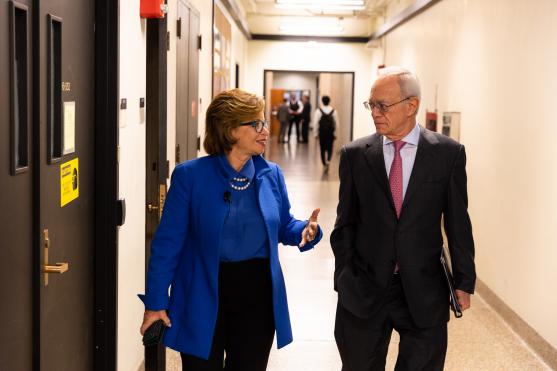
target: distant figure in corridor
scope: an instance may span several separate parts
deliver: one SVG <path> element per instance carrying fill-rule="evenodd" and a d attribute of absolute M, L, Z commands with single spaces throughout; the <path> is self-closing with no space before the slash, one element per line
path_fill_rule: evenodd
<path fill-rule="evenodd" d="M 301 252 L 312 249 L 323 236 L 316 220 L 320 209 L 315 209 L 307 221 L 295 219 L 290 212 L 290 204 L 283 175 L 279 166 L 262 158 L 269 136 L 269 127 L 264 115 L 264 100 L 237 88 L 217 95 L 207 109 L 204 148 L 209 155 L 180 164 L 174 170 L 161 221 L 152 243 L 145 295 L 140 295 L 145 305 L 144 319 L 140 329 L 141 335 L 156 320 L 162 319 L 167 326 L 163 341 L 165 345 L 180 352 L 184 371 L 262 371 L 266 369 L 275 331 L 279 349 L 293 341 L 286 297 L 285 284 L 278 256 L 278 244 L 297 246 Z"/>
<path fill-rule="evenodd" d="M 318 135 L 320 146 L 321 156 L 321 160 L 324 167 L 324 172 L 327 173 L 329 169 L 329 165 L 333 154 L 333 143 L 335 139 L 335 132 L 338 121 L 338 116 L 337 111 L 330 105 L 330 96 L 324 95 L 321 99 L 323 105 L 316 110 L 314 117 L 318 127 Z"/>
<path fill-rule="evenodd" d="M 440 262 L 443 241 L 441 227 L 442 216 L 449 245 L 457 296 L 463 310 L 470 308 L 470 296 L 474 291 L 476 278 L 472 229 L 468 212 L 466 158 L 464 146 L 445 136 L 425 129 L 417 123 L 416 118 L 420 102 L 420 85 L 414 73 L 399 67 L 390 67 L 381 70 L 364 105 L 371 113 L 377 132 L 348 144 L 342 149 L 340 161 L 340 189 L 336 223 L 330 239 L 335 258 L 334 286 L 338 293 L 335 335 L 344 371 L 384 370 L 389 343 L 393 329 L 400 334 L 399 352 L 395 370 L 443 371 L 447 345 L 447 322 L 449 318 L 449 293 Z"/>
<path fill-rule="evenodd" d="M 299 124 L 301 119 L 301 114 L 303 110 L 303 103 L 297 99 L 295 91 L 290 94 L 289 106 L 290 122 L 288 133 L 287 142 L 289 142 L 291 135 L 293 125 L 296 131 L 296 137 L 298 142 L 301 142 L 302 140 Z"/>
<path fill-rule="evenodd" d="M 301 133 L 302 143 L 308 143 L 309 132 L 309 128 L 311 120 L 311 111 L 312 107 L 311 105 L 309 96 L 305 93 L 302 97 L 302 101 L 303 107 L 301 114 Z"/>
<path fill-rule="evenodd" d="M 277 118 L 280 123 L 280 132 L 278 140 L 278 143 L 282 143 L 286 141 L 285 139 L 290 120 L 289 107 L 288 100 L 285 98 L 282 103 L 279 107 L 277 111 Z"/>

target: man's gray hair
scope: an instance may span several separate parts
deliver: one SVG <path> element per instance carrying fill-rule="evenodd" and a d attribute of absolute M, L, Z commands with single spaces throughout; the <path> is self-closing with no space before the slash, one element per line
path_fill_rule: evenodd
<path fill-rule="evenodd" d="M 402 97 L 404 98 L 412 96 L 417 98 L 421 100 L 421 90 L 419 81 L 417 77 L 414 73 L 409 70 L 402 67 L 396 66 L 390 66 L 378 70 L 378 77 L 394 76 L 392 75 L 398 76 L 398 81 L 401 92 Z"/>

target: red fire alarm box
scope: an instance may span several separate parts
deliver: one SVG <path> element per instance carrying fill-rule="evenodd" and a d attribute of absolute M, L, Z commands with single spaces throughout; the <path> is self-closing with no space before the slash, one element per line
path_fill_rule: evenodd
<path fill-rule="evenodd" d="M 140 18 L 164 18 L 165 14 L 167 11 L 167 6 L 164 0 L 140 0 Z"/>

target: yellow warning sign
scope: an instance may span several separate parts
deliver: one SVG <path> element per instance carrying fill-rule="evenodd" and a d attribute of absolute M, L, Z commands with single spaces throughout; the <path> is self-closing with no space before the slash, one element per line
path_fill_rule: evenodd
<path fill-rule="evenodd" d="M 77 198 L 79 195 L 79 177 L 78 162 L 78 158 L 74 159 L 60 165 L 61 196 L 61 208 Z"/>

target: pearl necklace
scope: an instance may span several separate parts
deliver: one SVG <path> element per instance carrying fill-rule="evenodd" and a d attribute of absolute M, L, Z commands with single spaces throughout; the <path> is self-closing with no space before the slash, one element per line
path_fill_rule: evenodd
<path fill-rule="evenodd" d="M 236 185 L 232 183 L 232 181 L 229 182 L 230 186 L 235 190 L 242 191 L 246 189 L 250 186 L 251 182 L 252 181 L 248 181 L 248 178 L 243 178 L 235 177 L 231 179 L 236 182 L 243 183 L 247 182 L 245 185 L 241 186 Z"/>

